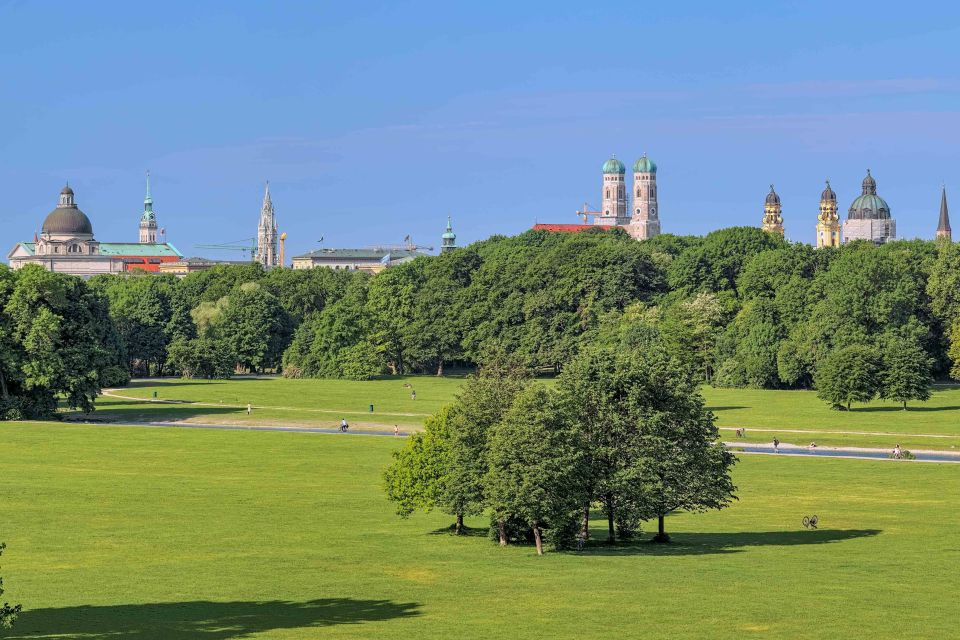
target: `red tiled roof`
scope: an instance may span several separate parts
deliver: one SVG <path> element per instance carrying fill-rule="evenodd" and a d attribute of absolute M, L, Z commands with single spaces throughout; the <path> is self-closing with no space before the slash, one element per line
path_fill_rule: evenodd
<path fill-rule="evenodd" d="M 579 232 L 594 228 L 597 228 L 596 225 L 586 224 L 574 224 L 552 223 L 540 223 L 533 226 L 533 230 L 542 230 L 556 232 L 572 233 Z"/>

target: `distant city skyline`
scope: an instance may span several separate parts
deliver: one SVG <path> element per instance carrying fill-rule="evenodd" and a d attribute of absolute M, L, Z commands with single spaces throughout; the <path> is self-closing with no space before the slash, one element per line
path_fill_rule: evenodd
<path fill-rule="evenodd" d="M 358 247 L 414 240 L 438 248 L 450 214 L 460 247 L 493 234 L 518 234 L 538 222 L 578 223 L 575 211 L 585 202 L 599 206 L 599 168 L 612 153 L 629 164 L 646 151 L 659 164 L 659 209 L 663 233 L 701 234 L 730 225 L 759 226 L 770 183 L 777 185 L 787 239 L 814 244 L 820 195 L 827 178 L 836 193 L 842 221 L 868 167 L 878 180 L 902 238 L 934 238 L 943 182 L 949 196 L 960 189 L 955 150 L 960 142 L 960 79 L 956 71 L 960 9 L 948 3 L 916 3 L 893 19 L 873 3 L 735 4 L 686 3 L 680 6 L 611 5 L 604 7 L 493 3 L 468 8 L 437 4 L 370 3 L 361 11 L 346 5 L 318 8 L 312 3 L 286 3 L 281 7 L 171 3 L 162 6 L 5 4 L 0 7 L 0 21 L 16 25 L 0 43 L 2 133 L 0 137 L 0 247 L 31 239 L 68 179 L 102 242 L 136 242 L 143 205 L 143 175 L 149 168 L 157 223 L 185 255 L 204 255 L 194 244 L 222 243 L 256 236 L 265 182 L 269 179 L 279 232 L 287 232 L 288 257 L 320 246 Z"/>

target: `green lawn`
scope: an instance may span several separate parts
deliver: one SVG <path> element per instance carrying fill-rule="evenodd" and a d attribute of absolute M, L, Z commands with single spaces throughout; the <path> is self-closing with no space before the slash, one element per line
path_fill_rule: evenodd
<path fill-rule="evenodd" d="M 425 418 L 451 400 L 464 379 L 410 376 L 364 382 L 337 380 L 289 380 L 280 378 L 238 379 L 228 381 L 170 380 L 135 381 L 129 387 L 114 391 L 118 395 L 149 400 L 155 391 L 162 402 L 156 403 L 101 397 L 95 418 L 116 422 L 173 421 L 225 424 L 335 427 L 345 417 L 355 430 L 391 430 L 396 423 L 405 431 L 421 428 Z M 833 411 L 809 391 L 780 391 L 704 388 L 705 401 L 717 416 L 723 439 L 734 440 L 733 427 L 747 427 L 748 442 L 770 442 L 775 435 L 785 442 L 805 445 L 814 440 L 818 445 L 892 448 L 896 442 L 909 449 L 960 450 L 960 387 L 937 386 L 930 401 L 915 404 L 905 412 L 894 402 L 877 401 L 848 412 Z M 247 402 L 255 406 L 252 416 L 246 416 Z M 417 390 L 417 400 L 411 400 L 410 391 Z"/>
<path fill-rule="evenodd" d="M 464 379 L 455 377 L 409 376 L 362 382 L 339 380 L 294 380 L 279 378 L 237 379 L 226 381 L 186 380 L 175 379 L 134 381 L 130 386 L 113 391 L 115 395 L 148 400 L 157 392 L 158 403 L 133 402 L 113 397 L 101 397 L 97 404 L 97 418 L 118 422 L 169 420 L 181 420 L 201 423 L 295 425 L 335 427 L 343 417 L 356 429 L 392 430 L 394 423 L 407 429 L 420 427 L 428 416 L 450 401 Z M 249 417 L 246 412 L 248 402 L 255 408 Z M 416 401 L 410 397 L 416 391 Z M 368 411 L 372 403 L 374 412 Z"/>
<path fill-rule="evenodd" d="M 668 518 L 676 543 L 669 546 L 596 544 L 583 553 L 551 553 L 539 559 L 530 547 L 499 548 L 481 536 L 454 537 L 442 531 L 450 519 L 441 514 L 420 515 L 405 521 L 394 516 L 379 487 L 379 475 L 399 439 L 273 432 L 183 430 L 103 426 L 0 423 L 0 465 L 5 483 L 0 538 L 10 545 L 2 560 L 7 596 L 28 609 L 9 638 L 152 638 L 168 640 L 247 638 L 747 638 L 943 638 L 956 636 L 960 513 L 955 507 L 960 481 L 955 465 L 745 456 L 734 472 L 741 500 L 727 511 Z M 812 512 L 821 516 L 820 531 L 803 531 L 799 520 Z"/>

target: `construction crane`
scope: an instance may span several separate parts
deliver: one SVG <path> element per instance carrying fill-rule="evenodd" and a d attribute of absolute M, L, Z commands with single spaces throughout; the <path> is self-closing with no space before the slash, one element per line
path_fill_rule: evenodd
<path fill-rule="evenodd" d="M 231 251 L 240 251 L 249 254 L 251 262 L 255 260 L 257 249 L 256 238 L 248 238 L 240 240 L 217 244 L 200 244 L 194 245 L 195 248 L 202 249 L 207 249 Z"/>

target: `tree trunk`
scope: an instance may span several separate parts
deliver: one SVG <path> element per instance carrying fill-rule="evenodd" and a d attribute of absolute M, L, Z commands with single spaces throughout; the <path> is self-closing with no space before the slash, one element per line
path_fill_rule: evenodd
<path fill-rule="evenodd" d="M 670 539 L 669 535 L 665 533 L 665 514 L 660 514 L 658 517 L 658 532 L 652 540 L 652 542 L 659 543 L 669 543 Z"/>
<path fill-rule="evenodd" d="M 614 521 L 614 512 L 613 499 L 612 495 L 608 494 L 605 499 L 608 518 L 608 543 L 614 543 L 616 539 Z"/>
<path fill-rule="evenodd" d="M 444 363 L 443 359 L 440 359 L 439 362 L 436 375 L 439 377 L 443 375 L 444 369 Z"/>
<path fill-rule="evenodd" d="M 6 382 L 2 370 L 0 370 L 0 396 L 5 400 L 9 400 L 9 394 Z"/>
<path fill-rule="evenodd" d="M 508 543 L 504 520 L 498 520 L 497 526 L 498 530 L 499 542 L 500 546 L 506 546 Z"/>
<path fill-rule="evenodd" d="M 906 400 L 903 400 L 902 403 L 902 408 L 905 412 L 907 409 L 907 404 Z"/>
<path fill-rule="evenodd" d="M 589 539 L 590 509 L 590 505 L 589 502 L 584 506 L 583 511 L 581 533 L 582 537 L 585 541 Z"/>
<path fill-rule="evenodd" d="M 455 529 L 457 535 L 462 535 L 464 526 L 463 517 L 463 513 L 456 514 L 456 520 Z"/>
<path fill-rule="evenodd" d="M 849 411 L 850 411 L 851 406 L 851 402 L 849 400 L 846 405 L 846 410 Z"/>
<path fill-rule="evenodd" d="M 537 553 L 540 557 L 543 555 L 542 533 L 538 522 L 534 520 L 533 527 L 532 527 L 536 545 Z"/>

